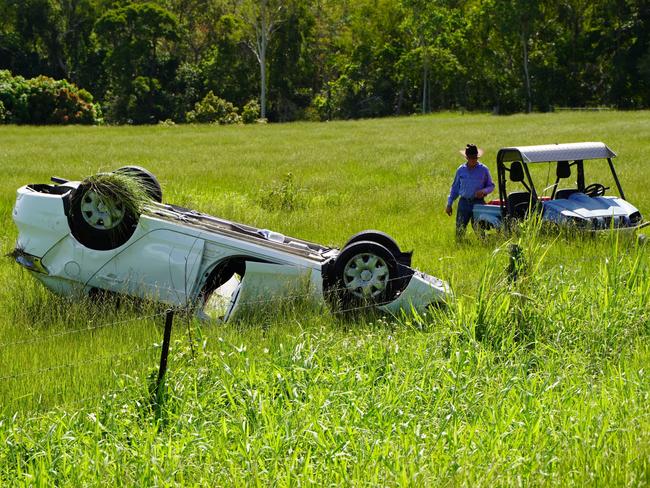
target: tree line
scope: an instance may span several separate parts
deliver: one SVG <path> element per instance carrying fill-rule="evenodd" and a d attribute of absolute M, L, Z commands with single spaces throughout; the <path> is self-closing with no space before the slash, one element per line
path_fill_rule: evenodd
<path fill-rule="evenodd" d="M 0 69 L 28 79 L 42 75 L 72 83 L 98 100 L 105 119 L 115 123 L 152 123 L 165 120 L 186 121 L 216 99 L 232 107 L 259 107 L 259 115 L 272 121 L 341 119 L 419 113 L 448 109 L 492 111 L 496 113 L 551 110 L 555 106 L 610 106 L 623 109 L 650 107 L 650 3 L 646 0 L 175 0 L 140 1 L 86 0 L 0 0 Z"/>

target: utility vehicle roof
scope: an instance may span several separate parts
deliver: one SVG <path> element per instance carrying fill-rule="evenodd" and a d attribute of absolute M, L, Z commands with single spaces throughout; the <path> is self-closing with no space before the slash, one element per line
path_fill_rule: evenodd
<path fill-rule="evenodd" d="M 568 143 L 530 146 L 508 147 L 500 149 L 497 156 L 497 161 L 504 162 L 521 161 L 527 163 L 597 159 L 604 159 L 616 157 L 616 154 L 608 146 L 601 142 L 584 142 L 580 143 Z"/>

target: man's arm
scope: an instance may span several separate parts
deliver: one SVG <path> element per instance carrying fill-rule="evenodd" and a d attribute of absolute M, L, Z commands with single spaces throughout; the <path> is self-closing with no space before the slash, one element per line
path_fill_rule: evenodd
<path fill-rule="evenodd" d="M 451 207 L 455 200 L 459 195 L 460 184 L 459 171 L 457 170 L 452 184 L 450 190 L 448 197 L 447 203 L 447 207 Z"/>
<path fill-rule="evenodd" d="M 486 166 L 484 180 L 484 185 L 482 189 L 478 190 L 474 195 L 478 198 L 483 198 L 494 190 L 495 186 L 488 168 Z"/>
<path fill-rule="evenodd" d="M 457 170 L 452 184 L 450 190 L 449 197 L 448 195 L 447 205 L 445 211 L 450 217 L 452 214 L 452 205 L 455 200 L 459 195 L 460 180 L 459 175 L 459 170 Z"/>

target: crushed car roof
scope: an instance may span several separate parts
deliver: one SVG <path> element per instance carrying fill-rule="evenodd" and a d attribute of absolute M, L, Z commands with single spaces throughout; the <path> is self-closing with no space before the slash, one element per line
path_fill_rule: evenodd
<path fill-rule="evenodd" d="M 501 148 L 496 159 L 501 162 L 521 161 L 528 163 L 558 161 L 566 161 L 596 159 L 603 159 L 616 157 L 616 154 L 605 144 L 601 142 L 584 142 L 580 143 L 570 143 L 512 147 Z"/>

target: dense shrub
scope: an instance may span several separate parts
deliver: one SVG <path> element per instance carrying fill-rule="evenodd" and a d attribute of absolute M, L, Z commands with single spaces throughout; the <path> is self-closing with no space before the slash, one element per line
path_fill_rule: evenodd
<path fill-rule="evenodd" d="M 242 121 L 246 124 L 255 123 L 260 117 L 260 106 L 257 100 L 253 99 L 244 105 L 242 113 Z"/>
<path fill-rule="evenodd" d="M 141 124 L 155 123 L 169 118 L 171 100 L 169 94 L 165 92 L 160 81 L 154 77 L 138 76 L 131 80 L 127 86 L 123 86 L 116 92 L 108 91 L 104 101 L 104 109 L 107 119 L 114 123 Z"/>
<path fill-rule="evenodd" d="M 201 101 L 196 103 L 194 109 L 186 114 L 186 118 L 188 122 L 210 123 L 229 124 L 234 124 L 241 123 L 242 119 L 238 112 L 238 108 L 231 103 L 217 96 L 210 90 Z"/>
<path fill-rule="evenodd" d="M 328 99 L 326 93 L 320 93 L 316 94 L 312 100 L 310 105 L 306 111 L 306 116 L 307 120 L 316 121 L 323 121 L 328 120 L 332 118 L 331 107 Z"/>
<path fill-rule="evenodd" d="M 328 82 L 327 87 L 313 98 L 307 112 L 313 119 L 316 114 L 320 120 L 341 119 L 347 119 L 359 117 L 371 117 L 379 115 L 384 111 L 381 100 L 377 97 L 368 92 L 368 87 L 363 83 L 343 73 L 338 79 Z"/>
<path fill-rule="evenodd" d="M 66 80 L 55 80 L 45 76 L 41 76 L 31 79 L 26 79 L 20 76 L 14 76 L 8 71 L 0 71 L 0 122 L 8 123 L 27 124 L 95 124 L 101 122 L 101 111 L 98 105 L 93 103 L 93 97 L 88 91 L 81 89 Z"/>

